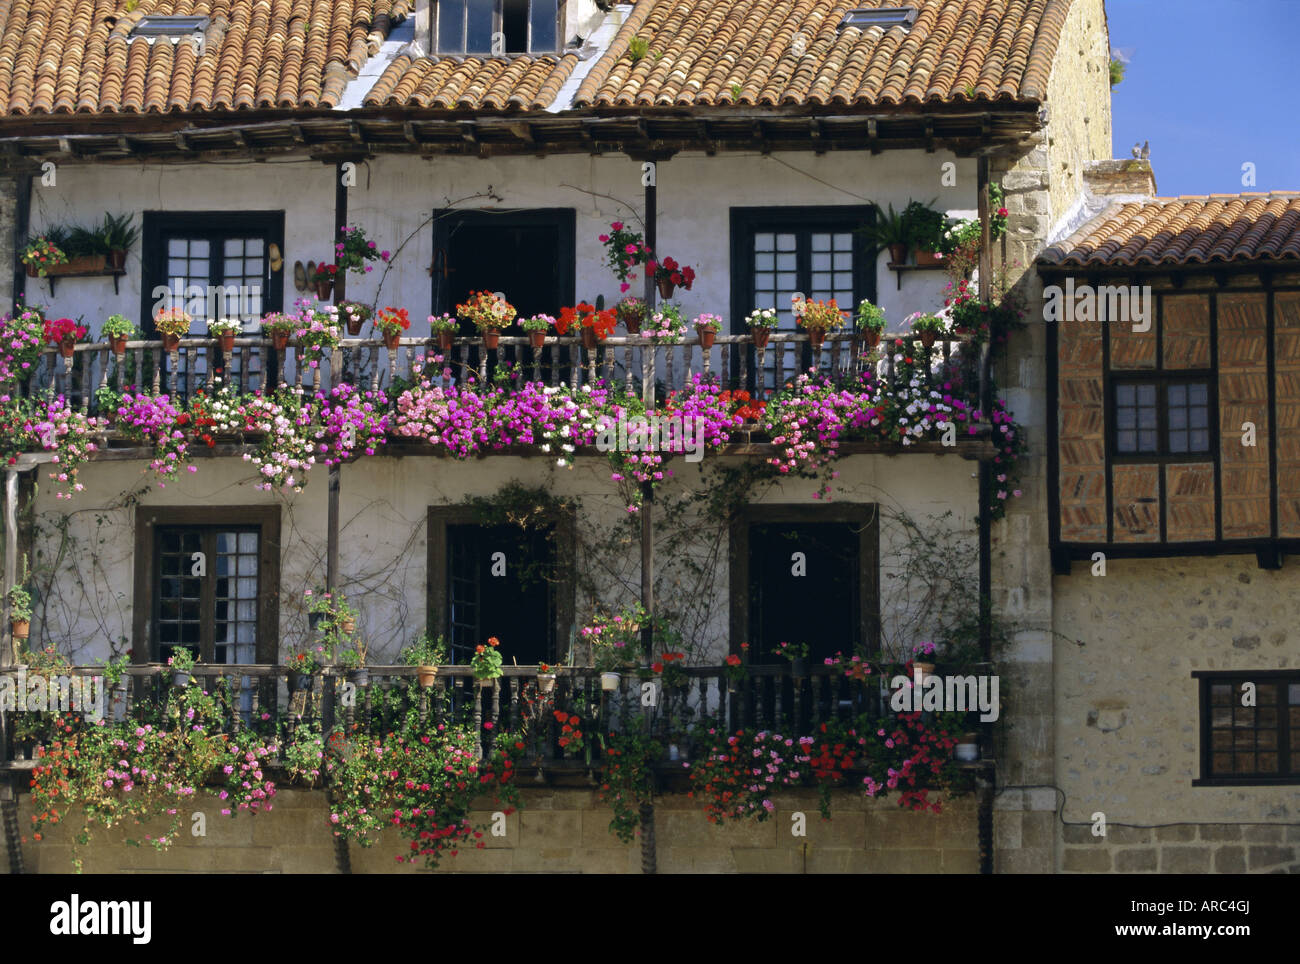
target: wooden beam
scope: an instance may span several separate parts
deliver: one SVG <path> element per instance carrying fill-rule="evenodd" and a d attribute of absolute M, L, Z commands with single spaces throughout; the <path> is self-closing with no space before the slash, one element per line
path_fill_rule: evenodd
<path fill-rule="evenodd" d="M 881 149 L 879 145 L 878 128 L 877 121 L 873 118 L 868 118 L 867 123 L 867 140 L 870 150 L 873 155 L 877 155 L 881 153 Z"/>
<path fill-rule="evenodd" d="M 926 151 L 929 153 L 935 153 L 934 119 L 928 116 L 924 121 L 926 145 Z"/>
<path fill-rule="evenodd" d="M 414 125 L 410 120 L 403 123 L 403 133 L 406 141 L 412 145 L 418 146 L 420 143 L 416 135 Z"/>

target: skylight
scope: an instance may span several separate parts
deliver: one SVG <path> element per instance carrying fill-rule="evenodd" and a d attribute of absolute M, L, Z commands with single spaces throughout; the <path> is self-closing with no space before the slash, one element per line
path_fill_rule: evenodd
<path fill-rule="evenodd" d="M 140 21 L 132 32 L 131 36 L 158 37 L 181 37 L 204 32 L 209 24 L 209 17 L 198 15 L 149 15 Z"/>
<path fill-rule="evenodd" d="M 878 8 L 864 8 L 852 9 L 846 12 L 840 26 L 844 27 L 851 26 L 865 29 L 876 26 L 886 29 L 895 26 L 909 26 L 916 21 L 918 10 L 913 7 L 880 7 Z"/>

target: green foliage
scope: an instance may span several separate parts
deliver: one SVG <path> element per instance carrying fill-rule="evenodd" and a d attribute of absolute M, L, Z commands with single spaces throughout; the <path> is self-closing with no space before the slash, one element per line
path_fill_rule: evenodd
<path fill-rule="evenodd" d="M 1123 81 L 1125 74 L 1125 64 L 1117 58 L 1112 58 L 1109 63 L 1109 85 L 1112 90 Z"/>
<path fill-rule="evenodd" d="M 416 641 L 401 650 L 399 658 L 402 664 L 415 666 L 444 664 L 447 660 L 447 649 L 445 639 L 441 634 L 435 640 L 425 631 Z"/>
<path fill-rule="evenodd" d="M 648 40 L 641 37 L 633 37 L 628 43 L 627 52 L 630 59 L 635 63 L 647 55 L 649 48 Z"/>
<path fill-rule="evenodd" d="M 603 771 L 600 793 L 601 802 L 612 809 L 614 815 L 608 827 L 623 843 L 632 843 L 640 824 L 640 806 L 651 801 L 653 797 L 654 783 L 652 766 L 665 756 L 664 746 L 649 733 L 644 717 L 633 717 L 622 732 L 611 732 L 600 737 L 603 750 Z"/>

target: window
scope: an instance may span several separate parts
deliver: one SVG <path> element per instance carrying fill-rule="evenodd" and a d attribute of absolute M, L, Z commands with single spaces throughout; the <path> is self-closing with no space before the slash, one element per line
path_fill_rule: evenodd
<path fill-rule="evenodd" d="M 863 29 L 876 26 L 886 30 L 894 26 L 910 26 L 917 19 L 918 11 L 915 7 L 888 7 L 852 9 L 846 12 L 840 24 L 841 28 L 851 26 Z"/>
<path fill-rule="evenodd" d="M 797 292 L 815 300 L 835 299 L 841 308 L 851 313 L 861 299 L 875 296 L 872 252 L 856 231 L 871 219 L 871 209 L 860 207 L 826 207 L 822 208 L 732 209 L 732 261 L 734 266 L 732 298 L 734 335 L 749 331 L 743 320 L 755 308 L 774 308 L 778 311 L 780 331 L 796 331 L 790 298 Z M 774 388 L 774 350 L 765 354 L 767 389 Z M 811 351 L 806 351 L 799 367 L 811 366 Z M 791 373 L 791 359 L 784 360 L 784 372 Z M 823 354 L 823 362 L 829 365 L 829 355 Z"/>
<path fill-rule="evenodd" d="M 1113 387 L 1114 432 L 1112 449 L 1117 457 L 1153 458 L 1173 461 L 1208 458 L 1212 450 L 1209 379 L 1204 377 L 1144 375 L 1115 381 Z"/>
<path fill-rule="evenodd" d="M 131 32 L 131 36 L 160 37 L 179 37 L 205 32 L 209 25 L 209 17 L 201 15 L 164 15 L 150 14 L 142 19 Z"/>
<path fill-rule="evenodd" d="M 771 652 L 781 642 L 808 644 L 810 661 L 817 664 L 839 652 L 850 653 L 865 645 L 869 652 L 878 648 L 878 545 L 877 514 L 873 505 L 840 504 L 815 507 L 764 505 L 746 507 L 731 528 L 731 632 L 733 643 L 750 642 L 750 659 L 761 664 L 780 660 Z"/>
<path fill-rule="evenodd" d="M 1300 783 L 1300 673 L 1261 672 L 1257 673 L 1196 673 L 1200 686 L 1202 763 L 1199 785 Z"/>
<path fill-rule="evenodd" d="M 556 54 L 559 48 L 559 0 L 437 0 L 435 49 L 439 54 L 472 55 Z"/>
<path fill-rule="evenodd" d="M 277 656 L 279 509 L 228 507 L 158 507 L 139 509 L 136 549 L 135 652 L 137 661 L 164 661 L 178 648 L 188 649 L 199 661 L 215 663 L 275 662 Z"/>
<path fill-rule="evenodd" d="M 472 507 L 435 507 L 429 510 L 429 633 L 446 637 L 453 662 L 467 663 L 476 647 L 495 635 L 500 641 L 504 659 L 523 665 L 558 662 L 567 650 L 574 609 L 573 574 L 571 568 L 573 531 L 571 518 L 561 518 L 545 528 L 483 524 Z"/>

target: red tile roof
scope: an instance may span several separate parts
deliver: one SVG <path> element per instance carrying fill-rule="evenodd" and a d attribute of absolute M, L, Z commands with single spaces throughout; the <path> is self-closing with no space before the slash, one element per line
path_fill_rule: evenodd
<path fill-rule="evenodd" d="M 1040 264 L 1091 266 L 1180 265 L 1271 259 L 1300 258 L 1300 193 L 1251 193 L 1236 195 L 1189 196 L 1114 204 L 1063 240 L 1045 249 L 1038 259 Z"/>
<path fill-rule="evenodd" d="M 437 59 L 400 56 L 393 61 L 364 99 L 367 106 L 408 106 L 424 108 L 468 108 L 541 110 L 550 105 L 578 62 L 577 54 L 567 54 L 561 57 L 515 57 L 508 60 L 492 58 Z"/>

